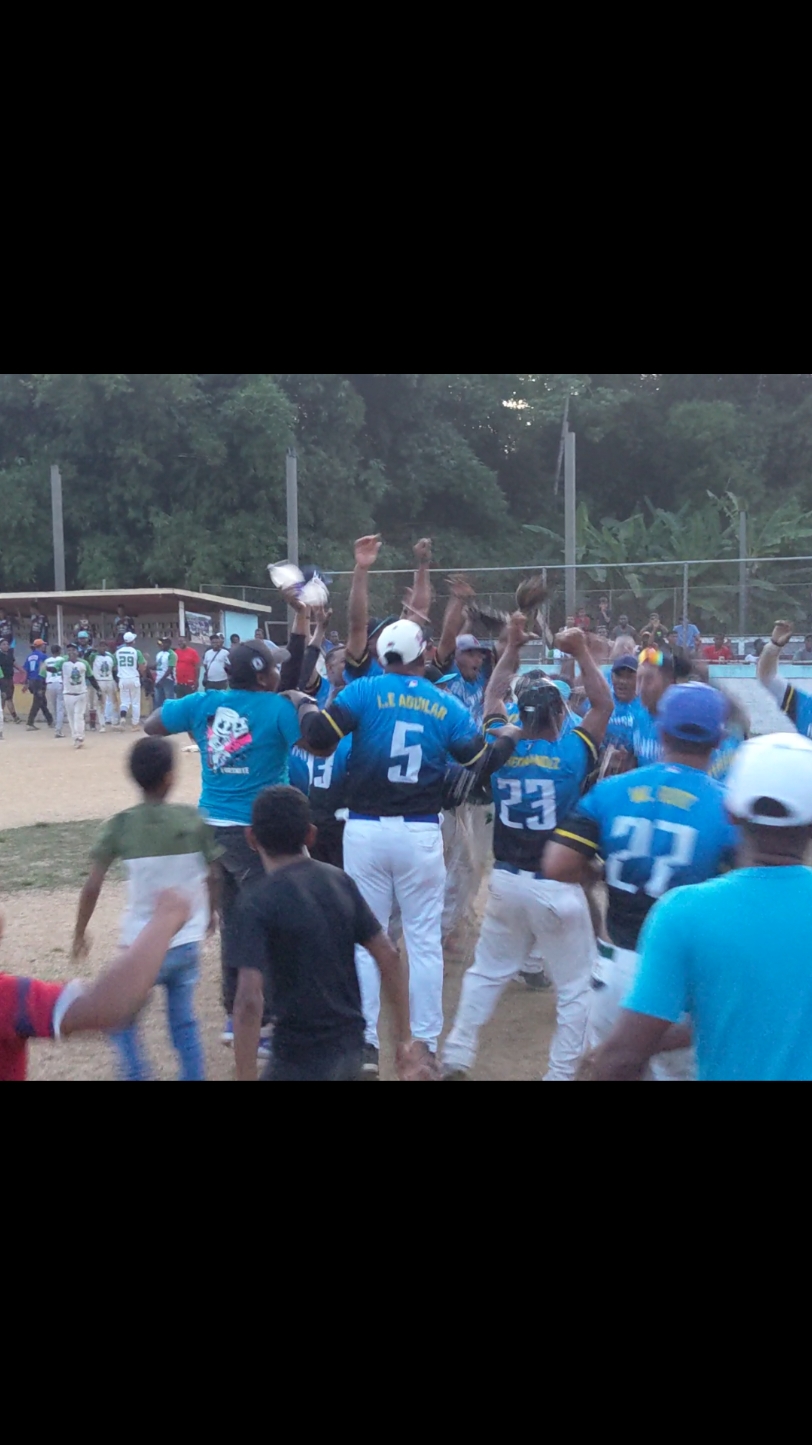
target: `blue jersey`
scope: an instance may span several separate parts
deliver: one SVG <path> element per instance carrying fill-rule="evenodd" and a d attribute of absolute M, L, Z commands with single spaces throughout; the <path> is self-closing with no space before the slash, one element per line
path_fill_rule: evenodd
<path fill-rule="evenodd" d="M 465 681 L 456 663 L 453 668 L 451 681 L 444 686 L 443 691 L 458 699 L 471 715 L 478 728 L 482 729 L 484 722 L 484 702 L 486 687 L 486 678 L 483 671 L 479 678 L 473 681 Z"/>
<path fill-rule="evenodd" d="M 322 714 L 341 738 L 352 734 L 355 740 L 348 762 L 348 805 L 354 813 L 375 817 L 426 817 L 440 814 L 448 755 L 467 766 L 483 757 L 487 749 L 481 732 L 460 702 L 437 689 L 423 678 L 390 673 L 383 676 L 365 678 L 346 687 Z"/>
<path fill-rule="evenodd" d="M 24 665 L 27 681 L 29 687 L 40 680 L 40 670 L 46 659 L 46 654 L 36 651 L 32 651 L 28 656 Z"/>
<path fill-rule="evenodd" d="M 162 722 L 170 734 L 192 733 L 200 749 L 203 772 L 201 807 L 215 823 L 237 826 L 250 826 L 254 800 L 266 787 L 289 783 L 288 763 L 290 750 L 299 739 L 300 731 L 296 709 L 288 699 L 268 692 L 233 689 L 192 694 L 182 699 L 165 702 L 161 712 Z"/>
<path fill-rule="evenodd" d="M 367 652 L 364 658 L 358 664 L 347 661 L 344 671 L 344 683 L 349 685 L 356 681 L 366 678 L 380 677 L 385 675 L 384 669 L 378 660 L 371 653 Z"/>
<path fill-rule="evenodd" d="M 787 689 L 781 709 L 795 725 L 797 730 L 801 735 L 812 738 L 812 695 L 800 691 L 790 684 Z"/>
<path fill-rule="evenodd" d="M 605 860 L 609 905 L 607 924 L 611 941 L 621 948 L 636 951 L 640 930 L 653 904 L 670 889 L 707 880 L 732 863 L 738 836 L 726 814 L 722 788 L 707 775 L 689 766 L 661 763 L 598 784 L 556 834 L 556 841 L 588 857 L 600 856 Z"/>
<path fill-rule="evenodd" d="M 597 747 L 587 733 L 577 726 L 554 742 L 539 740 L 520 740 L 508 763 L 492 775 L 492 790 L 496 809 L 494 839 L 495 860 L 532 872 L 540 871 L 542 850 L 561 819 L 571 812 L 598 757 Z"/>
<path fill-rule="evenodd" d="M 309 798 L 314 822 L 318 823 L 334 818 L 337 812 L 346 807 L 346 790 L 349 757 L 353 740 L 347 736 L 329 758 L 317 757 L 303 748 L 296 747 L 292 750 L 290 762 L 290 782 Z"/>
<path fill-rule="evenodd" d="M 632 724 L 632 750 L 637 760 L 638 767 L 644 767 L 662 760 L 662 749 L 657 718 L 652 716 L 637 697 L 633 705 Z"/>
<path fill-rule="evenodd" d="M 608 723 L 604 741 L 605 745 L 611 744 L 617 747 L 622 747 L 630 752 L 634 752 L 634 730 L 637 712 L 640 705 L 636 698 L 624 703 L 618 700 L 612 686 L 612 694 L 614 702 L 614 708 Z M 587 701 L 583 716 L 585 717 L 591 709 L 591 704 Z M 611 675 L 608 680 L 611 688 Z"/>

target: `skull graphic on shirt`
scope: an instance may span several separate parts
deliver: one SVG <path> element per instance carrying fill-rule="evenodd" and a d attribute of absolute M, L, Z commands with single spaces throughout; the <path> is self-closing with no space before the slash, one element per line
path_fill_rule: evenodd
<path fill-rule="evenodd" d="M 218 772 L 223 770 L 235 754 L 249 745 L 252 740 L 249 721 L 231 708 L 219 707 L 208 729 L 208 757 L 209 765 L 213 771 Z"/>

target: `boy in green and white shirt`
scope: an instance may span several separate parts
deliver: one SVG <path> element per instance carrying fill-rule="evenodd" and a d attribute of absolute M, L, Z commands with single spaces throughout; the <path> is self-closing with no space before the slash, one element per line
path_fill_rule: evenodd
<path fill-rule="evenodd" d="M 130 772 L 143 793 L 143 803 L 113 817 L 104 827 L 91 854 L 93 868 L 80 897 L 73 948 L 76 958 L 87 953 L 86 930 L 95 908 L 108 869 L 117 858 L 124 861 L 129 880 L 127 909 L 122 920 L 121 938 L 126 947 L 154 914 L 157 898 L 170 882 L 188 898 L 191 910 L 186 923 L 172 941 L 157 982 L 166 986 L 169 1029 L 181 1063 L 181 1078 L 190 1082 L 204 1079 L 204 1059 L 198 1024 L 193 1009 L 194 991 L 199 975 L 201 943 L 214 926 L 215 873 L 213 865 L 223 850 L 216 844 L 214 833 L 196 809 L 165 802 L 174 782 L 174 749 L 166 738 L 145 738 L 134 746 L 130 759 Z M 150 1077 L 135 1021 L 129 1028 L 113 1036 L 127 1081 L 142 1081 Z"/>
<path fill-rule="evenodd" d="M 125 633 L 123 644 L 116 650 L 115 658 L 118 675 L 120 704 L 120 719 L 122 727 L 126 722 L 127 714 L 131 713 L 132 728 L 137 728 L 140 724 L 142 679 L 147 666 L 142 652 L 135 647 L 136 637 L 133 632 Z"/>

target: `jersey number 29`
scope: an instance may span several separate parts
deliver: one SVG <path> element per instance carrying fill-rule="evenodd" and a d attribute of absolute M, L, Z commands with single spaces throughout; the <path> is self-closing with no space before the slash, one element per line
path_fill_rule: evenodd
<path fill-rule="evenodd" d="M 423 725 L 409 724 L 400 721 L 395 724 L 390 755 L 393 760 L 399 760 L 397 766 L 389 767 L 388 780 L 393 783 L 418 784 L 423 761 L 423 750 L 420 743 L 409 745 L 409 734 L 423 734 L 425 730 Z"/>

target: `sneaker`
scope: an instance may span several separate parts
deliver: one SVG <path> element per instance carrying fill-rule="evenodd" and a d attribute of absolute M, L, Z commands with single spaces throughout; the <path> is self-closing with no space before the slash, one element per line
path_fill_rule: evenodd
<path fill-rule="evenodd" d="M 539 973 L 529 973 L 523 972 L 519 975 L 524 981 L 527 988 L 531 991 L 548 991 L 552 988 L 552 984 L 543 971 Z"/>
<path fill-rule="evenodd" d="M 448 1067 L 443 1067 L 441 1075 L 442 1081 L 453 1082 L 462 1082 L 469 1081 L 470 1077 L 469 1071 L 464 1069 L 455 1069 Z"/>
<path fill-rule="evenodd" d="M 61 730 L 57 730 L 54 735 L 56 739 L 62 739 L 64 735 L 62 731 Z"/>
<path fill-rule="evenodd" d="M 375 1081 L 379 1080 L 379 1050 L 375 1047 L 365 1042 L 363 1053 L 361 1076 L 361 1081 Z"/>
<path fill-rule="evenodd" d="M 16 724 L 21 724 L 22 720 L 20 716 L 15 713 L 13 716 L 12 721 Z"/>
<path fill-rule="evenodd" d="M 74 746 L 75 750 L 83 749 L 84 745 L 83 740 L 75 739 Z"/>
<path fill-rule="evenodd" d="M 273 1055 L 272 1044 L 272 1028 L 262 1029 L 257 1054 L 257 1061 L 263 1063 L 267 1063 L 271 1060 Z"/>
<path fill-rule="evenodd" d="M 37 731 L 40 729 L 35 725 L 30 723 L 26 725 L 26 730 L 33 731 Z"/>
<path fill-rule="evenodd" d="M 227 1016 L 224 1028 L 221 1034 L 221 1043 L 227 1047 L 233 1047 L 234 1039 L 233 1020 L 231 1016 Z"/>

